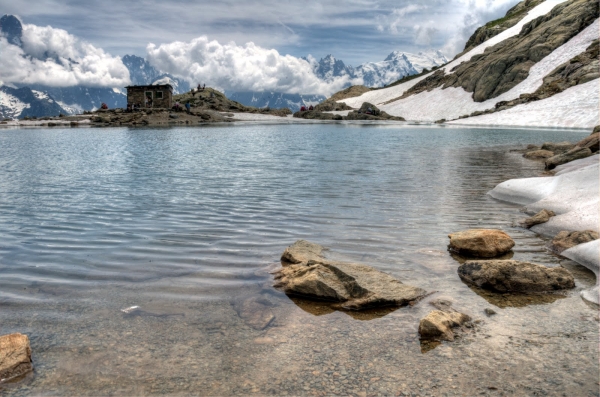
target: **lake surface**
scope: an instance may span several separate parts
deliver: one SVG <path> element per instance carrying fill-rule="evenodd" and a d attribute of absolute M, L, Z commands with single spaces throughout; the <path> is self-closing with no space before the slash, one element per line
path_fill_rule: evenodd
<path fill-rule="evenodd" d="M 515 238 L 514 258 L 558 267 L 562 259 L 545 251 L 546 242 L 513 223 L 526 216 L 515 205 L 499 202 L 485 194 L 505 179 L 540 175 L 543 166 L 509 150 L 546 141 L 578 141 L 590 133 L 579 131 L 336 124 L 288 125 L 245 125 L 162 129 L 36 129 L 0 130 L 0 335 L 18 331 L 30 336 L 36 372 L 19 384 L 1 386 L 3 395 L 471 395 L 598 395 L 598 312 L 581 301 L 579 290 L 596 282 L 592 273 L 563 261 L 576 275 L 577 288 L 564 296 L 525 302 L 472 290 L 456 274 L 458 263 L 446 250 L 449 233 L 472 227 L 501 228 Z M 406 282 L 435 293 L 414 306 L 362 314 L 334 311 L 320 304 L 290 299 L 272 288 L 272 275 L 284 248 L 301 238 L 327 246 L 330 257 L 369 264 Z M 434 308 L 427 302 L 440 298 L 451 299 L 455 308 L 482 322 L 458 339 L 437 346 L 421 345 L 417 331 L 419 320 Z M 248 316 L 275 316 L 264 330 L 249 326 Z M 247 301 L 260 303 L 250 314 L 242 309 Z M 492 308 L 497 314 L 487 318 L 485 308 Z"/>

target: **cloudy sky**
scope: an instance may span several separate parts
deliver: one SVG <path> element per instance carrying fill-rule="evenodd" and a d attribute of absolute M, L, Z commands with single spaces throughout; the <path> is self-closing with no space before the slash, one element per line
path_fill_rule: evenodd
<path fill-rule="evenodd" d="M 217 73 L 227 59 L 234 68 L 228 76 L 250 68 L 270 69 L 264 72 L 250 71 L 248 79 L 263 79 L 266 86 L 277 75 L 301 68 L 298 58 L 311 55 L 318 59 L 330 53 L 353 67 L 368 61 L 381 61 L 393 50 L 412 52 L 439 48 L 450 58 L 462 49 L 467 38 L 481 24 L 504 15 L 519 0 L 359 0 L 322 2 L 278 0 L 251 1 L 223 0 L 219 1 L 109 0 L 92 1 L 72 0 L 0 0 L 0 15 L 11 14 L 18 16 L 29 28 L 30 49 L 40 52 L 44 46 L 54 46 L 60 58 L 59 46 L 75 45 L 78 49 L 74 60 L 101 59 L 108 63 L 100 71 L 105 85 L 115 83 L 105 77 L 114 71 L 119 82 L 121 70 L 111 57 L 134 54 L 149 58 L 162 69 L 180 75 L 183 70 L 195 69 L 197 73 Z M 285 81 L 291 86 L 307 79 L 304 71 Z M 89 68 L 82 71 L 80 80 L 89 72 Z M 42 28 L 52 26 L 54 33 Z M 38 66 L 29 79 L 42 68 Z M 321 90 L 310 85 L 306 89 Z M 283 83 L 281 79 L 270 85 Z"/>

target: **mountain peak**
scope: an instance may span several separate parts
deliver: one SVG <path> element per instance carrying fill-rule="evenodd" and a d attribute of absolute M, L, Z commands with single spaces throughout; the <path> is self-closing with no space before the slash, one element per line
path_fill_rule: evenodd
<path fill-rule="evenodd" d="M 21 45 L 21 41 L 23 29 L 20 20 L 14 16 L 6 14 L 0 18 L 0 35 L 6 37 L 9 43 L 19 46 Z"/>

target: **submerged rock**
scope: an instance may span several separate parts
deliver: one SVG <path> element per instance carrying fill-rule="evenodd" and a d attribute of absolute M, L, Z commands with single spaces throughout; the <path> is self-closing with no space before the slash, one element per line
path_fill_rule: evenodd
<path fill-rule="evenodd" d="M 550 249 L 556 253 L 561 253 L 566 250 L 580 244 L 585 243 L 596 240 L 600 237 L 598 232 L 591 230 L 587 230 L 583 231 L 562 231 L 557 234 L 551 242 Z"/>
<path fill-rule="evenodd" d="M 33 371 L 33 367 L 31 357 L 31 350 L 28 336 L 18 333 L 11 334 L 0 336 L 0 383 L 13 380 Z"/>
<path fill-rule="evenodd" d="M 386 306 L 403 306 L 418 300 L 426 294 L 425 290 L 405 284 L 391 276 L 366 265 L 333 261 L 327 259 L 322 256 L 323 246 L 300 240 L 285 250 L 282 256 L 282 268 L 275 273 L 276 287 L 291 295 L 297 295 L 313 299 L 337 302 L 343 309 L 359 310 L 367 308 Z"/>
<path fill-rule="evenodd" d="M 494 229 L 470 229 L 465 231 L 449 234 L 450 242 L 449 249 L 461 255 L 476 257 L 480 257 L 489 258 L 498 256 L 507 253 L 513 248 L 515 244 L 511 237 L 503 231 Z"/>
<path fill-rule="evenodd" d="M 551 268 L 541 265 L 513 260 L 471 260 L 459 266 L 458 273 L 462 280 L 478 287 L 496 292 L 517 292 L 530 293 L 554 291 L 563 289 L 574 288 L 575 284 L 573 276 L 568 270 L 561 267 Z"/>
<path fill-rule="evenodd" d="M 545 143 L 541 146 L 541 150 L 544 150 L 552 152 L 555 154 L 559 154 L 564 153 L 574 148 L 576 144 L 566 141 L 562 142 L 556 143 L 551 142 L 547 142 Z"/>
<path fill-rule="evenodd" d="M 257 330 L 262 330 L 271 324 L 275 317 L 271 309 L 271 303 L 266 299 L 258 297 L 252 297 L 247 299 L 236 301 L 233 306 L 237 313 L 244 321 L 249 326 Z"/>
<path fill-rule="evenodd" d="M 542 209 L 542 210 L 533 216 L 526 219 L 522 222 L 522 225 L 527 228 L 529 228 L 535 225 L 543 223 L 548 222 L 551 217 L 556 216 L 556 214 L 552 211 L 544 209 Z"/>

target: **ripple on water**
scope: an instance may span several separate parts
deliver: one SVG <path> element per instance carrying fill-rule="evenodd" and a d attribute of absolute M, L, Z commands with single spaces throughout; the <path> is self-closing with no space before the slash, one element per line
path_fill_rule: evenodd
<path fill-rule="evenodd" d="M 505 230 L 517 241 L 514 258 L 558 267 L 560 259 L 544 250 L 544 242 L 529 231 L 511 225 L 522 216 L 518 206 L 498 202 L 485 194 L 498 183 L 509 178 L 539 175 L 540 165 L 508 151 L 515 145 L 581 139 L 587 132 L 548 130 L 519 130 L 333 125 L 244 125 L 224 128 L 155 129 L 37 129 L 0 132 L 0 334 L 19 331 L 30 335 L 36 368 L 34 377 L 6 389 L 8 395 L 54 394 L 91 395 L 203 394 L 210 395 L 322 395 L 479 394 L 484 393 L 598 395 L 597 313 L 580 300 L 577 292 L 590 282 L 590 275 L 575 271 L 578 288 L 553 300 L 515 304 L 515 297 L 484 294 L 463 284 L 456 273 L 458 263 L 447 251 L 448 233 L 471 227 L 493 227 Z M 292 299 L 272 289 L 270 273 L 285 247 L 301 237 L 328 246 L 331 258 L 366 263 L 435 294 L 414 306 L 361 313 L 333 311 L 325 304 Z M 449 298 L 458 309 L 483 322 L 475 329 L 452 343 L 422 347 L 417 334 L 418 321 L 431 310 L 428 299 Z M 250 327 L 238 311 L 245 306 L 270 311 L 275 318 L 263 329 Z M 483 309 L 494 307 L 497 314 L 487 318 Z M 261 304 L 239 306 L 248 299 Z M 121 312 L 136 305 L 135 313 Z"/>

